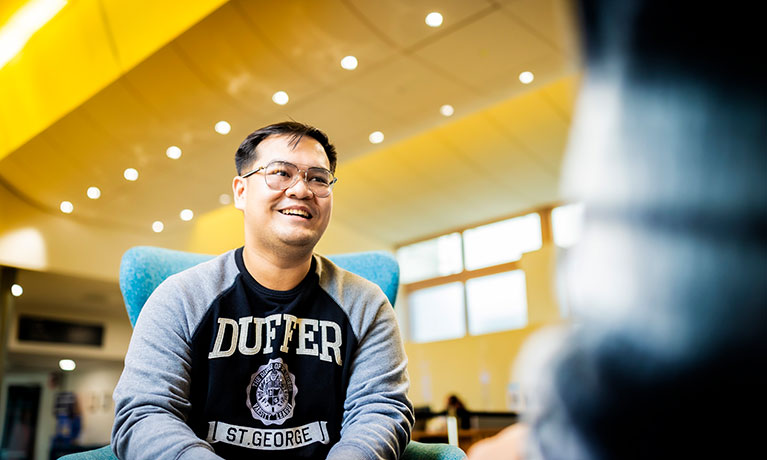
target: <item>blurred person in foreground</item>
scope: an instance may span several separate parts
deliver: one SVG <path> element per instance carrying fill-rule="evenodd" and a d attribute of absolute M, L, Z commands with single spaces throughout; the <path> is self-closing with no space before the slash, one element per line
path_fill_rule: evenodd
<path fill-rule="evenodd" d="M 470 460 L 519 458 L 542 459 L 737 458 L 763 457 L 759 416 L 765 412 L 767 337 L 767 117 L 764 64 L 747 47 L 763 42 L 762 20 L 741 1 L 717 5 L 695 2 L 584 0 L 579 3 L 586 65 L 585 77 L 574 120 L 563 182 L 566 197 L 585 203 L 585 224 L 581 242 L 566 253 L 560 267 L 561 294 L 575 324 L 559 337 L 553 352 L 520 357 L 540 361 L 534 377 L 526 387 L 531 402 L 523 424 L 511 427 L 493 439 L 477 444 L 469 453 Z"/>
<path fill-rule="evenodd" d="M 116 414 L 111 443 L 119 459 L 209 459 L 232 458 L 283 459 L 397 459 L 407 446 L 413 421 L 413 407 L 407 398 L 408 384 L 404 349 L 391 305 L 378 286 L 338 267 L 313 251 L 331 219 L 336 151 L 326 135 L 316 128 L 295 122 L 284 122 L 258 129 L 245 139 L 236 153 L 237 176 L 233 180 L 234 203 L 244 214 L 245 245 L 167 279 L 151 295 L 138 318 L 125 361 L 125 368 L 114 393 Z"/>

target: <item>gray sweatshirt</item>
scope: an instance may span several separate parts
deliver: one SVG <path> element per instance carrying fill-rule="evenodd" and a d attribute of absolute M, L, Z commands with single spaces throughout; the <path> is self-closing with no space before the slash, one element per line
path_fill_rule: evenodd
<path fill-rule="evenodd" d="M 314 255 L 310 272 L 300 284 L 290 291 L 273 291 L 262 286 L 245 270 L 241 247 L 166 279 L 149 298 L 138 318 L 125 361 L 125 368 L 114 393 L 116 414 L 111 443 L 119 459 L 208 459 L 229 458 L 396 459 L 408 444 L 413 420 L 412 406 L 406 395 L 409 385 L 404 350 L 392 307 L 378 286 L 338 267 L 324 257 Z"/>

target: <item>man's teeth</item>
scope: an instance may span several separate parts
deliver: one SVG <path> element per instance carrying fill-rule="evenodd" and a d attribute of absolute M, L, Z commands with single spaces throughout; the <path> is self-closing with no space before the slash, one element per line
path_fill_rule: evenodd
<path fill-rule="evenodd" d="M 297 209 L 287 209 L 279 211 L 283 214 L 288 215 L 294 215 L 306 218 L 310 218 L 311 216 L 310 214 L 305 211 Z"/>

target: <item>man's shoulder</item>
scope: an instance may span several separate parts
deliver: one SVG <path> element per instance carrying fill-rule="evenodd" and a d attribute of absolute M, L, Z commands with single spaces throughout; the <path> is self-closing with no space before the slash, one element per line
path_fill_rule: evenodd
<path fill-rule="evenodd" d="M 378 285 L 363 277 L 340 267 L 326 257 L 315 255 L 317 259 L 317 268 L 320 288 L 329 295 L 348 318 L 357 337 L 361 337 L 370 326 L 379 318 L 386 318 L 393 317 L 393 310 L 386 296 Z"/>

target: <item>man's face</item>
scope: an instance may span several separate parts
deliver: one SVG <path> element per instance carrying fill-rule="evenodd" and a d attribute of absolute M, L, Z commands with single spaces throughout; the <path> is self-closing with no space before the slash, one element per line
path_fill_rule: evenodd
<path fill-rule="evenodd" d="M 304 180 L 302 171 L 301 178 L 294 185 L 284 191 L 274 190 L 266 185 L 263 173 L 256 173 L 246 178 L 236 177 L 233 182 L 235 206 L 244 212 L 246 245 L 254 249 L 267 251 L 279 255 L 287 250 L 304 249 L 311 251 L 317 243 L 327 227 L 332 212 L 332 192 L 328 197 L 321 198 L 314 195 Z M 246 168 L 243 173 L 277 160 L 293 163 L 303 170 L 310 167 L 318 167 L 330 169 L 329 161 L 323 147 L 315 140 L 307 136 L 303 137 L 298 145 L 293 149 L 289 144 L 289 136 L 269 136 L 257 146 L 256 161 Z"/>

